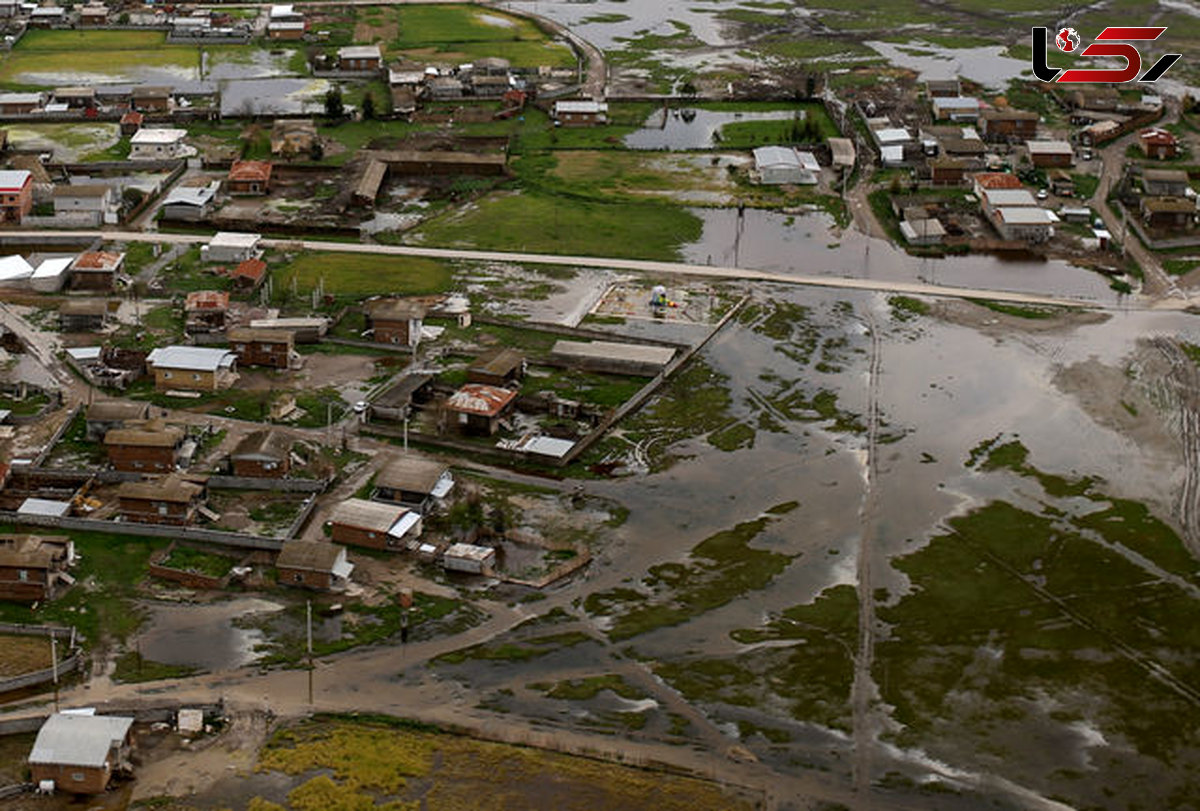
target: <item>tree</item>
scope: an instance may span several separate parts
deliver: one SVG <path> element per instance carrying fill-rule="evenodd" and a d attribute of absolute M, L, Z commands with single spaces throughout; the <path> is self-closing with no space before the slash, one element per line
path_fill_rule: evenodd
<path fill-rule="evenodd" d="M 363 120 L 373 120 L 376 116 L 376 110 L 374 96 L 368 91 L 362 99 L 361 108 L 362 116 Z"/>
<path fill-rule="evenodd" d="M 328 118 L 337 119 L 344 117 L 345 109 L 341 89 L 335 85 L 328 90 L 325 96 L 324 102 L 325 114 Z"/>
<path fill-rule="evenodd" d="M 806 79 L 806 98 L 813 98 L 815 91 L 815 77 L 811 74 L 809 74 Z"/>

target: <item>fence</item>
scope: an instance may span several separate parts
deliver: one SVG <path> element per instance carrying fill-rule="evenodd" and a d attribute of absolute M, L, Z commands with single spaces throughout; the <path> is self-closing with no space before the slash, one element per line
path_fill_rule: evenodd
<path fill-rule="evenodd" d="M 77 405 L 71 412 L 48 442 L 33 460 L 31 466 L 36 468 L 41 466 L 57 444 L 60 442 L 63 436 L 71 426 L 83 408 L 83 405 Z"/>
<path fill-rule="evenodd" d="M 18 676 L 0 680 L 0 693 L 14 691 L 42 684 L 54 680 L 56 671 L 59 679 L 65 674 L 73 672 L 78 666 L 81 657 L 79 653 L 75 653 L 58 662 L 57 671 L 53 667 Z"/>
<path fill-rule="evenodd" d="M 243 549 L 277 551 L 281 549 L 284 540 L 230 532 L 187 527 L 129 522 L 117 522 L 75 517 L 20 515 L 11 511 L 0 511 L 0 522 L 62 529 L 187 540 L 213 543 Z"/>
<path fill-rule="evenodd" d="M 225 475 L 211 475 L 208 479 L 208 484 L 211 488 L 226 489 L 260 490 L 295 493 L 316 493 L 323 492 L 329 484 L 329 479 L 297 479 L 244 477 Z"/>

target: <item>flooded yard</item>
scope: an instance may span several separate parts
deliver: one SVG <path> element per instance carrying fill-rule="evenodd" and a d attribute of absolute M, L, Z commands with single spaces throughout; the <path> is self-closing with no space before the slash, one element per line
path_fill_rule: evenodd
<path fill-rule="evenodd" d="M 235 621 L 246 617 L 270 614 L 283 610 L 284 605 L 275 601 L 254 597 L 244 597 L 224 602 L 200 604 L 149 603 L 150 619 L 128 647 L 136 647 L 145 659 L 164 664 L 191 667 L 213 672 L 234 669 L 254 662 L 259 657 L 255 648 L 266 640 L 261 629 L 238 626 Z"/>

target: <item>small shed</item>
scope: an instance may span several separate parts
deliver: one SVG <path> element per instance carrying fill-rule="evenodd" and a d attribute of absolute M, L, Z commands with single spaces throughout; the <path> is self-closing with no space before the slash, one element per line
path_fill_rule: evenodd
<path fill-rule="evenodd" d="M 378 343 L 415 347 L 419 342 L 423 319 L 427 312 L 424 304 L 417 300 L 405 299 L 381 298 L 364 303 L 364 311 L 368 328 L 373 331 L 373 340 Z"/>
<path fill-rule="evenodd" d="M 36 785 L 49 780 L 57 790 L 77 794 L 103 794 L 115 772 L 131 769 L 129 760 L 131 745 L 130 731 L 134 722 L 132 717 L 91 715 L 76 713 L 55 713 L 49 717 L 40 729 L 28 759 L 32 780 Z"/>
<path fill-rule="evenodd" d="M 291 441 L 282 433 L 268 429 L 263 429 L 251 433 L 238 443 L 230 455 L 231 468 L 234 476 L 256 478 L 285 478 L 290 471 Z"/>
<path fill-rule="evenodd" d="M 446 400 L 445 406 L 463 433 L 489 436 L 497 432 L 501 420 L 514 409 L 517 396 L 516 392 L 509 389 L 473 383 L 469 383 L 463 386 Z"/>
<path fill-rule="evenodd" d="M 507 386 L 524 378 L 526 366 L 524 355 L 515 350 L 504 346 L 489 351 L 477 357 L 467 368 L 467 382 L 496 386 Z"/>
<path fill-rule="evenodd" d="M 422 517 L 420 513 L 402 506 L 354 498 L 349 498 L 335 506 L 330 517 L 331 537 L 334 542 L 377 549 L 386 549 L 407 546 L 410 541 L 415 541 L 422 532 Z"/>
<path fill-rule="evenodd" d="M 443 565 L 446 570 L 475 574 L 481 574 L 493 568 L 495 564 L 495 550 L 491 548 L 463 543 L 456 543 L 447 548 L 443 556 Z"/>
<path fill-rule="evenodd" d="M 448 464 L 412 455 L 405 455 L 390 462 L 380 470 L 376 477 L 372 500 L 413 506 L 427 515 L 436 503 L 451 492 L 455 483 Z"/>
<path fill-rule="evenodd" d="M 307 588 L 320 591 L 344 590 L 355 566 L 348 562 L 345 547 L 320 541 L 289 540 L 284 543 L 276 560 L 279 584 Z"/>

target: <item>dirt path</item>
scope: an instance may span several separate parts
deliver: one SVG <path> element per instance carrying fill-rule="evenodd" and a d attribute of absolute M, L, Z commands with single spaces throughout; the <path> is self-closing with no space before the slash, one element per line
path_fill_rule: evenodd
<path fill-rule="evenodd" d="M 860 514 L 860 536 L 857 557 L 857 592 L 859 608 L 858 629 L 858 645 L 851 693 L 854 745 L 854 788 L 868 808 L 872 781 L 874 746 L 882 724 L 875 713 L 880 693 L 872 675 L 875 643 L 875 590 L 872 574 L 872 562 L 878 504 L 878 437 L 880 421 L 879 380 L 881 369 L 881 339 L 875 318 L 868 309 L 866 320 L 871 338 L 871 347 L 868 374 L 867 449 L 865 485 Z"/>

